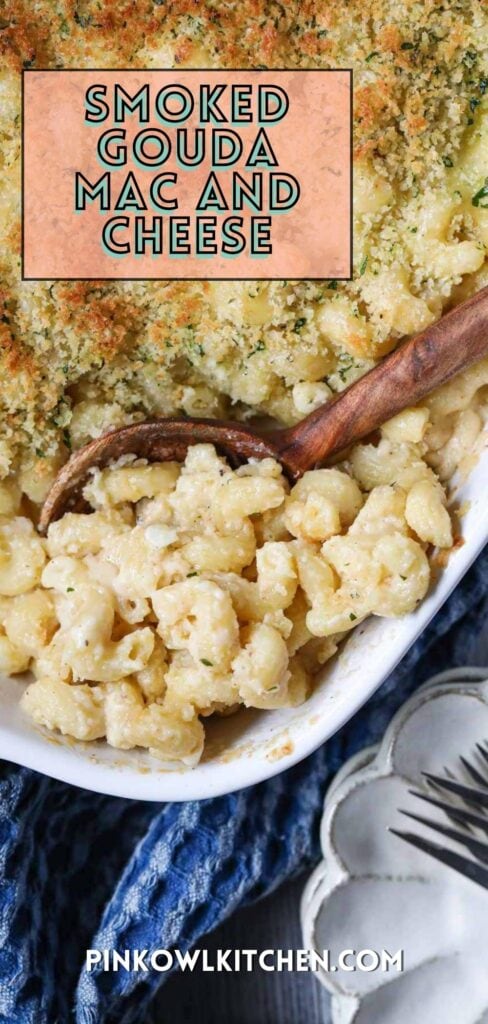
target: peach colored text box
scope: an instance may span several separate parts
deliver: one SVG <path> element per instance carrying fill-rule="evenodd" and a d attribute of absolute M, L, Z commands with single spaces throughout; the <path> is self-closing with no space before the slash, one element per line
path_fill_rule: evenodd
<path fill-rule="evenodd" d="M 211 278 L 215 279 L 320 278 L 348 278 L 351 258 L 350 73 L 346 71 L 80 71 L 29 71 L 24 73 L 24 231 L 23 276 L 28 279 L 90 279 Z M 229 131 L 239 135 L 243 153 L 233 164 L 214 169 L 221 192 L 213 207 L 195 210 L 212 168 L 211 142 Z M 100 209 L 103 188 L 94 200 L 84 199 L 85 210 L 75 210 L 76 172 L 92 187 L 107 173 L 110 187 L 109 210 Z M 141 89 L 148 102 L 147 113 L 142 104 L 132 113 L 122 110 L 115 121 L 117 85 L 133 98 Z M 191 168 L 182 166 L 177 154 L 178 138 L 191 157 L 199 138 L 205 152 L 202 162 Z M 299 194 L 292 207 L 270 215 L 270 181 L 273 175 L 280 199 Z M 134 205 L 144 203 L 148 209 L 124 208 L 121 193 L 134 195 L 127 180 L 132 173 L 140 190 Z M 255 185 L 254 202 L 236 199 L 233 187 L 236 171 L 238 182 Z M 246 244 L 241 254 L 222 253 L 223 222 L 227 222 L 227 248 Z M 281 97 L 286 110 L 285 94 L 290 105 L 279 121 L 270 120 Z M 135 138 L 149 129 L 156 131 L 155 137 L 142 136 L 138 164 L 134 155 Z M 105 163 L 97 149 L 101 136 L 116 129 L 118 134 L 107 136 Z M 219 85 L 225 87 L 208 107 L 200 101 Z M 261 128 L 261 146 L 251 166 L 246 166 Z M 259 87 L 267 87 L 267 109 L 259 111 Z M 203 253 L 197 255 L 197 220 L 204 218 L 199 241 Z M 178 203 L 174 209 L 160 209 L 158 202 L 173 199 Z M 225 158 L 233 142 L 220 138 Z M 151 230 L 163 252 L 153 252 Z M 136 216 L 138 225 L 140 255 L 136 253 Z M 156 177 L 162 186 L 150 198 Z M 92 118 L 107 116 L 101 121 L 86 122 L 87 111 Z M 169 86 L 181 89 L 179 96 L 169 94 Z M 164 123 L 188 113 L 180 123 Z M 87 89 L 98 87 L 87 102 Z M 117 154 L 122 166 L 112 166 Z M 275 180 L 284 174 L 289 184 Z M 253 238 L 256 254 L 250 253 Z M 266 103 L 266 88 L 260 92 Z"/>

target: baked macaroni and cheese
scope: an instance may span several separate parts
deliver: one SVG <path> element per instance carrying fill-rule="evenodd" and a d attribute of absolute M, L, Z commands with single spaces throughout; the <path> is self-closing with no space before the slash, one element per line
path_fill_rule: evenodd
<path fill-rule="evenodd" d="M 35 530 L 39 508 L 57 471 L 73 450 L 114 427 L 157 415 L 270 416 L 285 424 L 296 421 L 358 378 L 404 338 L 433 322 L 443 311 L 487 284 L 488 205 L 487 23 L 482 5 L 469 0 L 441 4 L 436 0 L 282 4 L 257 0 L 231 2 L 50 0 L 0 2 L 0 301 L 0 669 L 5 674 L 35 672 L 22 703 L 36 721 L 85 741 L 104 737 L 116 747 L 145 746 L 164 760 L 195 764 L 203 747 L 201 716 L 245 706 L 271 708 L 300 702 L 341 639 L 368 615 L 402 615 L 414 609 L 432 580 L 432 555 L 453 545 L 453 518 L 447 506 L 446 484 L 472 458 L 480 437 L 486 403 L 488 361 L 480 364 L 386 425 L 376 443 L 357 445 L 336 467 L 312 471 L 291 489 L 270 459 L 232 471 L 210 447 L 196 446 L 182 465 L 123 462 L 93 476 L 86 487 L 93 514 L 66 516 L 42 540 Z M 352 282 L 22 282 L 20 278 L 20 81 L 22 68 L 105 67 L 353 67 L 355 96 L 355 256 Z"/>

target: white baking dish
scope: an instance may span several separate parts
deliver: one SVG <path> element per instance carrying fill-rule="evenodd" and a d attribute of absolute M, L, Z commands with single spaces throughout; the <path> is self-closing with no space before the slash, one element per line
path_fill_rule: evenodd
<path fill-rule="evenodd" d="M 488 450 L 456 493 L 456 500 L 465 510 L 462 520 L 463 544 L 452 554 L 446 567 L 429 595 L 416 612 L 400 620 L 371 618 L 354 632 L 337 659 L 327 665 L 311 698 L 299 708 L 269 712 L 243 711 L 232 717 L 207 723 L 208 742 L 203 761 L 193 770 L 169 770 L 142 751 L 120 752 L 102 743 L 83 744 L 51 734 L 32 723 L 20 710 L 19 699 L 24 683 L 18 679 L 0 679 L 0 756 L 58 779 L 96 791 L 125 797 L 158 801 L 206 798 L 235 790 L 263 780 L 291 766 L 315 749 L 339 729 L 382 683 L 439 609 L 488 540 Z"/>

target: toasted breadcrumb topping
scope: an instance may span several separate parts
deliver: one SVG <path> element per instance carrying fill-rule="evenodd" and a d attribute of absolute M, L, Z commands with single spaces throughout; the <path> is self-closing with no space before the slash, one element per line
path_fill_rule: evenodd
<path fill-rule="evenodd" d="M 439 316 L 443 308 L 486 283 L 485 254 L 488 232 L 483 204 L 474 202 L 487 174 L 485 95 L 488 88 L 486 8 L 477 0 L 364 0 L 272 2 L 241 0 L 198 3 L 187 0 L 6 0 L 0 3 L 0 473 L 28 466 L 46 481 L 73 448 L 112 426 L 154 414 L 192 414 L 241 417 L 263 412 L 289 423 L 304 415 L 304 403 L 341 390 L 407 335 Z M 21 282 L 20 277 L 20 70 L 34 68 L 229 67 L 352 68 L 354 73 L 354 143 L 357 172 L 356 191 L 355 277 L 352 283 L 328 282 Z M 318 386 L 305 393 L 302 384 Z"/>

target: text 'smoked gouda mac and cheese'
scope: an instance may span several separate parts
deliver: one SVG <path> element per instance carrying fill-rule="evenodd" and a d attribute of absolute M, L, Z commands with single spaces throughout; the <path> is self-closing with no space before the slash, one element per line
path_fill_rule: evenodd
<path fill-rule="evenodd" d="M 59 69 L 49 70 L 26 69 L 23 87 L 23 279 L 217 279 L 351 278 L 351 72 L 345 69 L 277 70 L 184 69 L 177 76 L 171 69 Z"/>

